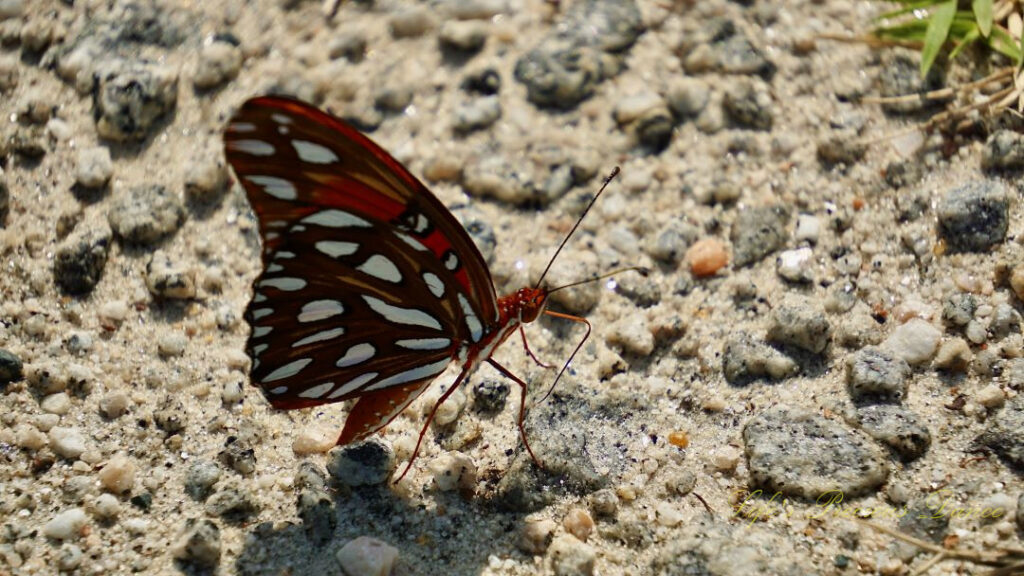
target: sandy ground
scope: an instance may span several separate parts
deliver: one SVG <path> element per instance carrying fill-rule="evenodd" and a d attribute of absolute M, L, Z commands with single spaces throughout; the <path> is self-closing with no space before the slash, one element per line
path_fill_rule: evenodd
<path fill-rule="evenodd" d="M 638 3 L 644 29 L 632 46 L 603 52 L 607 78 L 593 85 L 593 95 L 563 110 L 537 107 L 515 76 L 516 61 L 565 24 L 571 2 L 348 2 L 328 19 L 317 2 L 164 2 L 137 12 L 128 2 L 2 1 L 4 168 L 11 206 L 0 231 L 0 347 L 21 358 L 25 375 L 0 392 L 0 573 L 340 574 L 339 549 L 358 536 L 375 537 L 397 551 L 393 574 L 800 574 L 909 573 L 928 558 L 848 519 L 858 508 L 897 509 L 946 489 L 962 508 L 1007 507 L 1002 519 L 952 518 L 941 533 L 946 543 L 980 550 L 1021 545 L 1012 512 L 1023 486 L 1019 470 L 971 446 L 1017 385 L 974 368 L 949 376 L 926 362 L 914 366 L 906 405 L 931 433 L 931 448 L 911 461 L 885 456 L 886 478 L 838 513 L 821 515 L 815 501 L 793 497 L 754 522 L 733 512 L 753 483 L 742 430 L 749 421 L 772 406 L 800 407 L 846 428 L 846 358 L 861 347 L 882 341 L 907 319 L 920 316 L 942 331 L 943 342 L 960 337 L 940 321 L 943 300 L 954 291 L 974 292 L 984 303 L 1021 305 L 996 272 L 1020 254 L 1021 214 L 1010 175 L 1009 232 L 990 252 L 943 255 L 935 228 L 935 202 L 956 185 L 980 178 L 981 139 L 937 139 L 912 161 L 925 175 L 900 190 L 885 183 L 885 167 L 901 158 L 900 142 L 884 139 L 915 120 L 848 102 L 850 94 L 876 94 L 886 60 L 863 46 L 814 39 L 819 34 L 865 30 L 878 5 L 843 1 Z M 243 314 L 260 266 L 256 225 L 239 186 L 226 187 L 221 135 L 226 119 L 246 98 L 272 91 L 292 93 L 378 127 L 371 136 L 426 181 L 442 201 L 494 230 L 492 273 L 499 294 L 530 284 L 613 165 L 623 169 L 555 265 L 555 284 L 633 264 L 652 268 L 646 280 L 627 273 L 556 299 L 552 308 L 586 314 L 595 331 L 553 396 L 530 412 L 526 430 L 539 453 L 564 461 L 544 474 L 533 469 L 518 439 L 516 388 L 497 416 L 475 410 L 471 386 L 501 378 L 488 367 L 476 374 L 441 426 L 432 427 L 411 473 L 400 483 L 350 487 L 328 480 L 319 533 L 298 517 L 302 462 L 324 471 L 335 456 L 326 455 L 349 405 L 277 412 L 248 381 Z M 825 312 L 834 330 L 825 353 L 795 353 L 797 374 L 733 386 L 723 377 L 725 343 L 743 331 L 763 340 L 772 308 L 793 293 Z M 789 208 L 781 250 L 809 247 L 808 283 L 789 282 L 779 274 L 774 252 L 696 279 L 681 254 L 696 240 L 715 239 L 732 251 L 731 228 L 744 209 L 772 205 Z M 123 142 L 125 127 L 104 129 L 96 101 L 104 69 L 121 58 L 175 79 L 173 106 Z M 728 73 L 688 61 L 709 22 L 730 21 L 778 71 Z M 54 280 L 59 252 L 96 227 L 107 257 L 96 285 L 70 293 Z M 109 234 L 107 215 L 157 184 L 182 207 L 134 243 L 122 227 Z M 466 134 L 455 129 L 458 113 L 484 97 L 462 87 L 464 79 L 490 67 L 500 78 L 500 117 Z M 450 371 L 380 436 L 402 464 Z M 547 362 L 563 363 L 582 333 L 578 327 L 547 318 L 528 329 L 532 349 Z M 755 111 L 771 115 L 771 127 L 737 126 L 721 105 L 752 82 L 765 88 Z M 514 338 L 494 356 L 543 395 L 554 374 L 532 364 Z M 818 146 L 836 134 L 879 140 L 851 162 L 823 163 Z M 711 98 L 692 119 L 670 114 L 682 79 L 699 79 Z M 454 55 L 438 42 L 467 32 L 441 29 L 459 16 L 485 38 L 483 47 Z M 671 118 L 665 150 L 638 143 L 638 125 Z M 220 474 L 207 497 L 194 497 L 187 489 L 199 461 Z M 476 469 L 459 490 L 442 490 L 435 478 L 456 469 L 452 456 Z M 921 218 L 900 224 L 901 197 L 923 197 Z M 796 231 L 798 214 L 815 217 L 821 232 L 810 242 Z M 856 285 L 856 307 L 830 306 L 843 282 Z M 988 346 L 1010 359 L 1014 341 L 971 345 L 967 363 Z M 947 561 L 931 573 L 981 574 L 979 566 Z M 176 283 L 181 291 L 153 286 L 155 259 Z M 916 257 L 905 241 L 908 230 L 926 239 L 928 258 Z M 566 165 L 575 169 L 569 186 L 549 185 Z M 685 231 L 659 250 L 658 239 L 676 224 Z M 974 411 L 946 408 L 960 392 Z M 111 165 L 92 160 L 96 147 L 109 149 Z M 100 185 L 89 187 L 85 166 L 99 170 Z M 99 48 L 68 56 L 91 37 Z"/>

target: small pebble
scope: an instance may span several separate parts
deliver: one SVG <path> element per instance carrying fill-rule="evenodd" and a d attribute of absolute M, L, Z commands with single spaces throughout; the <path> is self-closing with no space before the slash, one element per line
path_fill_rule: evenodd
<path fill-rule="evenodd" d="M 805 241 L 811 244 L 817 244 L 820 234 L 821 225 L 820 220 L 817 216 L 806 214 L 800 214 L 797 218 L 794 234 L 795 241 Z"/>
<path fill-rule="evenodd" d="M 460 452 L 448 452 L 430 461 L 428 468 L 432 475 L 434 482 L 441 491 L 451 491 L 457 489 L 461 492 L 466 493 L 475 490 L 477 479 L 477 467 L 470 457 Z"/>
<path fill-rule="evenodd" d="M 803 296 L 789 295 L 771 311 L 767 339 L 778 344 L 794 346 L 803 350 L 817 354 L 823 353 L 831 341 L 832 327 L 827 317 L 816 302 Z"/>
<path fill-rule="evenodd" d="M 454 423 L 462 412 L 467 402 L 466 394 L 461 387 L 451 394 L 438 408 L 434 416 L 433 425 L 440 427 L 444 427 Z"/>
<path fill-rule="evenodd" d="M 196 297 L 196 285 L 194 272 L 187 267 L 172 260 L 169 255 L 162 251 L 157 251 L 152 256 L 146 268 L 146 283 L 150 293 L 159 298 L 170 299 L 190 299 Z"/>
<path fill-rule="evenodd" d="M 336 558 L 342 569 L 347 576 L 389 576 L 398 557 L 399 553 L 398 549 L 378 539 L 366 536 L 361 536 L 346 543 L 336 554 Z"/>
<path fill-rule="evenodd" d="M 811 268 L 811 263 L 813 259 L 813 251 L 809 248 L 805 247 L 786 251 L 780 253 L 777 259 L 777 273 L 784 279 L 790 282 L 799 283 L 808 283 L 813 281 L 814 277 Z"/>
<path fill-rule="evenodd" d="M 116 455 L 106 462 L 98 475 L 101 486 L 106 490 L 115 494 L 122 494 L 131 490 L 134 486 L 137 467 L 133 461 L 124 455 Z"/>
<path fill-rule="evenodd" d="M 101 305 L 98 310 L 98 315 L 100 319 L 105 325 L 112 326 L 116 326 L 122 323 L 128 317 L 130 310 L 127 304 L 122 301 L 111 301 Z"/>
<path fill-rule="evenodd" d="M 912 365 L 919 365 L 928 362 L 936 354 L 941 336 L 941 331 L 925 320 L 918 318 L 914 318 L 903 324 L 898 326 L 886 340 L 884 345 Z"/>
<path fill-rule="evenodd" d="M 557 524 L 551 519 L 543 518 L 545 519 L 527 519 L 523 525 L 518 542 L 519 549 L 530 554 L 543 554 L 549 546 L 552 540 L 554 532 L 557 528 Z"/>
<path fill-rule="evenodd" d="M 714 275 L 721 269 L 728 264 L 729 258 L 728 253 L 723 243 L 716 238 L 709 237 L 697 241 L 686 250 L 686 258 L 692 274 L 697 277 L 706 277 Z"/>
<path fill-rule="evenodd" d="M 392 446 L 382 438 L 372 437 L 360 442 L 334 448 L 328 454 L 327 470 L 339 483 L 349 486 L 375 485 L 385 482 L 391 474 L 395 467 L 395 455 Z"/>
<path fill-rule="evenodd" d="M 628 354 L 643 357 L 649 356 L 653 351 L 655 346 L 654 337 L 645 318 L 641 316 L 629 316 L 616 321 L 608 332 L 607 340 L 608 346 L 616 347 Z"/>
<path fill-rule="evenodd" d="M 188 340 L 184 333 L 177 331 L 173 331 L 162 334 L 158 339 L 157 344 L 157 350 L 159 355 L 164 358 L 177 357 L 183 355 L 187 345 Z"/>
<path fill-rule="evenodd" d="M 130 403 L 128 395 L 120 391 L 107 392 L 108 393 L 100 399 L 99 406 L 100 413 L 104 418 L 111 419 L 115 419 L 127 413 Z"/>
<path fill-rule="evenodd" d="M 79 457 L 82 453 L 86 451 L 86 445 L 84 436 L 76 428 L 62 427 L 53 427 L 49 433 L 50 446 L 54 453 L 62 457 L 69 459 L 74 459 Z"/>
<path fill-rule="evenodd" d="M 23 362 L 17 355 L 5 349 L 0 349 L 0 385 L 4 385 L 14 381 L 20 380 L 23 376 Z"/>
<path fill-rule="evenodd" d="M 220 562 L 221 550 L 221 538 L 219 526 L 213 521 L 205 519 L 188 519 L 178 539 L 170 548 L 171 554 L 176 558 L 186 563 L 201 567 L 210 568 L 216 567 Z"/>
<path fill-rule="evenodd" d="M 908 385 L 907 380 L 911 373 L 911 368 L 905 360 L 886 349 L 870 346 L 857 350 L 847 361 L 847 384 L 850 395 L 855 400 L 867 400 L 876 396 L 891 400 L 900 400 L 905 397 Z"/>
<path fill-rule="evenodd" d="M 656 515 L 656 520 L 659 525 L 667 527 L 674 527 L 681 523 L 683 518 L 681 512 L 670 502 L 666 501 L 662 501 L 657 504 L 655 509 Z"/>
<path fill-rule="evenodd" d="M 221 474 L 221 470 L 215 463 L 205 460 L 196 460 L 189 467 L 186 473 L 184 484 L 184 490 L 191 498 L 197 501 L 204 501 L 213 491 L 213 487 L 220 478 Z"/>
<path fill-rule="evenodd" d="M 98 147 L 88 147 L 80 149 L 77 156 L 76 175 L 77 184 L 86 188 L 99 188 L 105 186 L 113 176 L 113 164 L 108 147 L 96 146 Z"/>
<path fill-rule="evenodd" d="M 80 537 L 83 530 L 87 524 L 88 518 L 85 512 L 79 508 L 71 508 L 57 515 L 44 525 L 42 531 L 45 537 L 57 540 L 66 540 Z"/>
<path fill-rule="evenodd" d="M 589 576 L 594 574 L 597 553 L 594 548 L 582 542 L 570 534 L 563 534 L 556 537 L 552 542 L 549 551 L 552 568 L 556 576 Z"/>
<path fill-rule="evenodd" d="M 337 435 L 337 430 L 329 430 L 325 428 L 313 426 L 302 429 L 296 436 L 292 444 L 292 450 L 298 456 L 303 456 L 311 454 L 320 454 L 325 453 L 335 446 Z"/>
<path fill-rule="evenodd" d="M 211 202 L 219 198 L 221 193 L 225 190 L 228 179 L 228 170 L 223 160 L 218 154 L 207 153 L 193 159 L 185 168 L 184 185 L 186 195 L 192 202 Z"/>
<path fill-rule="evenodd" d="M 236 476 L 223 484 L 206 502 L 206 513 L 224 518 L 232 522 L 244 522 L 250 520 L 260 512 L 260 503 L 251 485 L 241 483 Z"/>
<path fill-rule="evenodd" d="M 715 450 L 710 457 L 711 464 L 720 472 L 730 472 L 736 469 L 740 461 L 742 454 L 740 450 L 732 446 L 724 446 Z"/>
<path fill-rule="evenodd" d="M 506 379 L 488 378 L 484 378 L 476 383 L 473 387 L 474 409 L 479 412 L 492 414 L 497 413 L 503 410 L 511 390 L 509 385 Z"/>
<path fill-rule="evenodd" d="M 40 408 L 45 412 L 52 414 L 63 415 L 67 414 L 71 408 L 71 400 L 67 393 L 63 392 L 52 394 L 43 398 L 40 404 Z"/>
<path fill-rule="evenodd" d="M 612 517 L 617 513 L 619 499 L 614 490 L 605 488 L 594 492 L 590 497 L 589 502 L 591 508 L 598 517 Z"/>
<path fill-rule="evenodd" d="M 973 355 L 969 346 L 965 340 L 961 338 L 952 338 L 942 343 L 937 352 L 934 359 L 934 364 L 937 368 L 951 372 L 965 373 L 972 359 Z"/>
<path fill-rule="evenodd" d="M 421 36 L 436 26 L 436 22 L 432 11 L 423 6 L 417 6 L 396 12 L 392 15 L 389 21 L 389 25 L 392 37 L 396 39 L 409 38 Z"/>
<path fill-rule="evenodd" d="M 446 49 L 464 53 L 476 53 L 484 47 L 488 34 L 488 28 L 486 23 L 478 21 L 469 21 L 447 20 L 442 24 L 438 34 L 438 40 L 442 47 Z"/>
<path fill-rule="evenodd" d="M 39 450 L 46 446 L 48 442 L 47 436 L 35 426 L 25 423 L 15 426 L 15 442 L 18 447 L 33 451 Z"/>
<path fill-rule="evenodd" d="M 230 380 L 232 381 L 225 382 L 221 391 L 221 400 L 226 405 L 236 404 L 243 401 L 245 394 L 245 389 L 242 381 L 236 380 Z"/>
<path fill-rule="evenodd" d="M 243 55 L 240 48 L 231 43 L 222 41 L 213 41 L 203 46 L 199 55 L 199 60 L 193 82 L 198 89 L 210 89 L 218 86 L 236 77 L 242 65 Z"/>
<path fill-rule="evenodd" d="M 996 180 L 974 180 L 961 185 L 948 191 L 936 207 L 940 233 L 953 251 L 970 252 L 984 252 L 995 244 L 1002 242 L 1006 235 L 1009 223 L 1007 190 L 1001 182 Z"/>
<path fill-rule="evenodd" d="M 988 384 L 977 392 L 975 396 L 975 400 L 984 407 L 991 410 L 1002 407 L 1006 401 L 1006 395 L 1002 389 L 996 384 Z"/>
<path fill-rule="evenodd" d="M 256 460 L 255 451 L 252 447 L 248 436 L 229 436 L 225 442 L 224 448 L 218 455 L 221 462 L 226 466 L 244 476 L 251 476 L 255 473 L 256 467 Z"/>
<path fill-rule="evenodd" d="M 124 521 L 122 525 L 128 533 L 134 536 L 142 536 L 148 533 L 150 529 L 150 523 L 148 520 L 141 518 L 131 518 Z"/>
<path fill-rule="evenodd" d="M 581 541 L 586 542 L 595 527 L 594 522 L 589 513 L 584 508 L 574 507 L 568 511 L 563 519 L 563 525 L 567 532 L 571 534 Z"/>
<path fill-rule="evenodd" d="M 104 493 L 97 496 L 93 504 L 93 511 L 96 516 L 102 519 L 109 520 L 117 517 L 120 513 L 121 509 L 121 505 L 118 498 L 108 493 Z"/>

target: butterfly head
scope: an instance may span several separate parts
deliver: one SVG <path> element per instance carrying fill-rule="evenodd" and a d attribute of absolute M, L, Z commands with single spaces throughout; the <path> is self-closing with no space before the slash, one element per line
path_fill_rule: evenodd
<path fill-rule="evenodd" d="M 546 309 L 548 290 L 543 288 L 524 287 L 518 290 L 516 294 L 516 303 L 518 304 L 520 321 L 524 323 L 532 322 Z"/>

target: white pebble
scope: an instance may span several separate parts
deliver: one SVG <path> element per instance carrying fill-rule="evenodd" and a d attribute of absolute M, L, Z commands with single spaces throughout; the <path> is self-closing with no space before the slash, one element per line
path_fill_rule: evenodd
<path fill-rule="evenodd" d="M 797 219 L 794 236 L 797 241 L 806 241 L 812 244 L 816 244 L 819 238 L 821 225 L 818 217 L 813 215 L 805 214 L 800 214 Z"/>
<path fill-rule="evenodd" d="M 477 469 L 471 458 L 463 453 L 455 452 L 448 452 L 434 459 L 428 464 L 428 468 L 432 474 L 435 483 L 441 491 L 451 491 L 457 489 L 464 490 L 471 490 L 475 487 L 477 476 Z"/>
<path fill-rule="evenodd" d="M 897 327 L 884 343 L 886 347 L 912 365 L 922 364 L 930 360 L 936 353 L 942 333 L 927 321 L 917 318 L 913 318 L 904 324 Z"/>
<path fill-rule="evenodd" d="M 732 446 L 724 446 L 714 451 L 711 457 L 712 463 L 717 470 L 725 472 L 734 470 L 738 464 L 741 456 L 740 450 Z"/>
<path fill-rule="evenodd" d="M 98 313 L 99 318 L 111 324 L 119 324 L 125 320 L 129 313 L 129 307 L 124 301 L 111 301 L 100 306 Z"/>
<path fill-rule="evenodd" d="M 47 413 L 61 415 L 65 415 L 70 411 L 71 405 L 70 397 L 64 391 L 59 393 L 51 394 L 43 398 L 40 404 L 41 409 Z"/>
<path fill-rule="evenodd" d="M 135 536 L 140 536 L 146 534 L 149 530 L 149 523 L 147 520 L 140 518 L 133 518 L 124 521 L 123 524 L 124 529 L 129 533 Z"/>
<path fill-rule="evenodd" d="M 647 322 L 645 318 L 636 316 L 627 316 L 614 323 L 607 337 L 607 342 L 610 346 L 617 347 L 630 354 L 643 357 L 649 356 L 653 352 L 655 343 Z"/>
<path fill-rule="evenodd" d="M 662 501 L 656 505 L 656 519 L 658 524 L 667 527 L 672 527 L 676 526 L 682 522 L 682 514 L 669 502 Z"/>
<path fill-rule="evenodd" d="M 446 426 L 454 422 L 458 417 L 462 411 L 466 403 L 466 396 L 462 389 L 458 389 L 452 393 L 446 401 L 438 408 L 433 421 L 439 426 Z"/>
<path fill-rule="evenodd" d="M 87 515 L 81 508 L 72 508 L 59 514 L 50 520 L 43 528 L 43 534 L 48 538 L 60 540 L 65 540 L 78 537 L 87 522 Z"/>
<path fill-rule="evenodd" d="M 162 335 L 158 341 L 158 351 L 161 356 L 166 357 L 172 357 L 181 356 L 184 352 L 187 342 L 187 338 L 183 333 L 175 331 Z"/>
<path fill-rule="evenodd" d="M 39 429 L 32 425 L 23 423 L 16 426 L 15 431 L 15 443 L 21 448 L 34 451 L 41 449 L 47 445 L 47 437 Z"/>
<path fill-rule="evenodd" d="M 54 426 L 49 433 L 49 438 L 52 450 L 60 456 L 71 459 L 78 458 L 86 449 L 85 439 L 77 429 L 66 427 Z"/>
<path fill-rule="evenodd" d="M 596 552 L 594 548 L 582 542 L 570 534 L 562 534 L 555 538 L 550 547 L 550 553 L 553 571 L 558 576 L 588 576 L 594 573 L 594 568 L 596 560 Z"/>
<path fill-rule="evenodd" d="M 337 430 L 332 431 L 318 427 L 310 427 L 300 431 L 295 438 L 292 445 L 293 452 L 299 456 L 326 453 L 335 445 L 337 437 Z"/>
<path fill-rule="evenodd" d="M 245 393 L 243 383 L 237 380 L 232 380 L 224 383 L 221 393 L 221 399 L 224 404 L 233 404 L 243 401 Z"/>
<path fill-rule="evenodd" d="M 114 496 L 105 492 L 97 497 L 93 505 L 93 511 L 96 516 L 103 519 L 111 519 L 116 517 L 121 511 L 121 506 L 119 500 Z"/>
<path fill-rule="evenodd" d="M 779 254 L 777 261 L 777 272 L 781 277 L 790 282 L 809 282 L 813 280 L 813 275 L 810 269 L 813 253 L 810 248 L 804 247 L 796 249 L 785 251 Z"/>
<path fill-rule="evenodd" d="M 350 541 L 336 553 L 336 557 L 344 572 L 349 576 L 388 576 L 398 556 L 398 549 L 373 537 L 362 536 Z"/>

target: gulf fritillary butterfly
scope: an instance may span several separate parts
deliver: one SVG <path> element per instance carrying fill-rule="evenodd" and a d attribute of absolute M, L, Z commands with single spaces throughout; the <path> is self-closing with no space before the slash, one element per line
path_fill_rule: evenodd
<path fill-rule="evenodd" d="M 587 320 L 545 310 L 549 290 L 537 284 L 498 298 L 483 257 L 463 227 L 433 194 L 388 153 L 342 120 L 298 100 L 267 96 L 248 100 L 229 122 L 224 136 L 226 157 L 245 190 L 258 221 L 262 242 L 263 272 L 254 283 L 254 294 L 245 314 L 252 330 L 245 349 L 252 360 L 251 378 L 276 409 L 294 409 L 357 398 L 337 441 L 340 446 L 371 436 L 401 413 L 455 359 L 463 367 L 457 378 L 439 400 L 427 420 L 404 474 L 408 471 L 437 408 L 485 361 L 522 387 L 518 424 L 525 447 L 538 465 L 523 428 L 527 384 L 491 358 L 492 352 L 518 328 L 528 355 L 539 363 L 527 346 L 522 326 L 544 313 L 581 322 L 591 331 Z"/>

